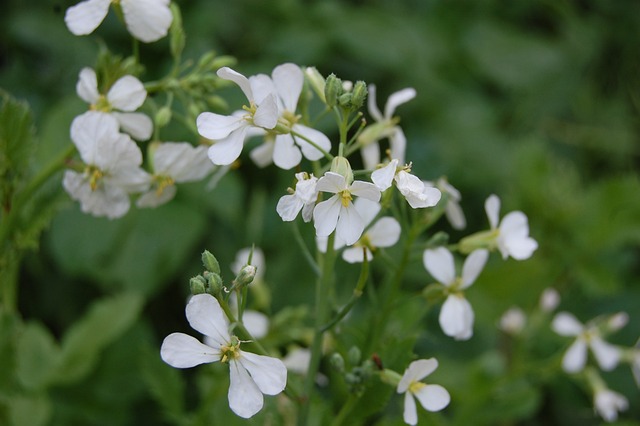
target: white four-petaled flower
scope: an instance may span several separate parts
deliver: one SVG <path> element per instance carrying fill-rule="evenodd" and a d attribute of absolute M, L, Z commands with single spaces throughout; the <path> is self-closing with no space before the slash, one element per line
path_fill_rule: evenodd
<path fill-rule="evenodd" d="M 275 396 L 285 389 L 287 378 L 287 370 L 282 361 L 276 358 L 254 354 L 240 350 L 241 342 L 229 333 L 229 323 L 218 301 L 210 294 L 198 294 L 191 298 L 186 308 L 187 319 L 192 328 L 208 337 L 212 346 L 205 345 L 193 337 L 183 333 L 172 333 L 164 339 L 161 349 L 161 357 L 168 364 L 177 368 L 189 368 L 200 364 L 220 361 L 229 364 L 230 372 L 230 385 L 228 393 L 228 399 L 231 410 L 242 418 L 250 418 L 262 409 L 264 402 L 263 394 Z"/>
<path fill-rule="evenodd" d="M 496 243 L 504 259 L 510 256 L 517 260 L 529 259 L 538 246 L 537 242 L 529 236 L 529 229 L 527 217 L 522 211 L 514 211 L 505 215 L 499 224 L 500 199 L 497 196 L 492 194 L 487 199 L 485 203 L 485 210 L 488 217 L 491 229 L 497 232 Z"/>
<path fill-rule="evenodd" d="M 142 162 L 142 153 L 135 143 L 128 135 L 119 133 L 117 120 L 108 114 L 90 111 L 75 118 L 71 126 L 71 138 L 86 166 L 82 173 L 66 170 L 63 180 L 63 186 L 72 198 L 79 201 L 83 212 L 114 219 L 123 216 L 130 208 L 129 193 L 145 191 L 149 185 L 149 175 L 139 167 Z"/>
<path fill-rule="evenodd" d="M 425 250 L 423 257 L 424 265 L 428 272 L 445 287 L 445 291 L 448 295 L 440 311 L 439 322 L 443 332 L 457 340 L 468 340 L 473 334 L 474 313 L 470 304 L 464 296 L 464 290 L 473 284 L 484 267 L 489 255 L 487 250 L 475 250 L 465 260 L 460 278 L 456 276 L 454 259 L 452 253 L 444 247 Z"/>
<path fill-rule="evenodd" d="M 393 159 L 385 166 L 372 172 L 371 177 L 372 181 L 381 191 L 385 191 L 395 182 L 396 186 L 400 192 L 405 198 L 412 208 L 423 208 L 436 206 L 442 196 L 440 190 L 432 186 L 427 185 L 422 180 L 408 172 L 409 166 L 402 167 L 398 167 L 399 159 Z"/>
<path fill-rule="evenodd" d="M 318 180 L 314 175 L 309 175 L 305 172 L 295 173 L 297 181 L 295 188 L 290 194 L 282 196 L 277 203 L 276 210 L 283 221 L 292 221 L 297 217 L 298 213 L 302 212 L 302 216 L 305 223 L 311 221 L 314 207 L 317 200 L 318 192 L 316 185 Z"/>
<path fill-rule="evenodd" d="M 437 368 L 439 362 L 434 358 L 413 361 L 405 371 L 397 387 L 397 392 L 405 394 L 403 418 L 405 422 L 410 425 L 416 425 L 418 419 L 415 399 L 417 399 L 426 410 L 433 412 L 442 410 L 450 403 L 450 396 L 446 389 L 439 385 L 426 384 L 420 381 L 430 374 Z"/>
<path fill-rule="evenodd" d="M 326 238 L 336 229 L 336 237 L 342 239 L 346 245 L 352 245 L 360 238 L 365 226 L 364 221 L 352 203 L 353 195 L 378 202 L 380 198 L 380 191 L 374 184 L 362 181 L 355 181 L 349 184 L 344 176 L 333 172 L 328 172 L 318 180 L 316 187 L 318 191 L 327 192 L 335 194 L 327 200 L 318 203 L 313 212 L 314 224 L 317 236 Z"/>
<path fill-rule="evenodd" d="M 92 33 L 106 17 L 111 3 L 117 3 L 121 6 L 125 23 L 129 32 L 137 39 L 144 42 L 154 42 L 167 35 L 173 17 L 169 6 L 170 0 L 85 0 L 67 9 L 65 16 L 65 22 L 69 30 L 75 35 L 86 35 Z"/>

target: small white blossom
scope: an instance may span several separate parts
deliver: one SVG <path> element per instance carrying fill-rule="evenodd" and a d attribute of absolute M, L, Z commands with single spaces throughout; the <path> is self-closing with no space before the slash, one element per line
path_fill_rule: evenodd
<path fill-rule="evenodd" d="M 467 257 L 463 265 L 461 277 L 456 276 L 454 257 L 450 251 L 443 247 L 425 250 L 423 257 L 423 263 L 428 272 L 440 283 L 445 286 L 447 297 L 441 309 L 439 320 L 440 326 L 445 334 L 457 340 L 467 340 L 473 336 L 474 313 L 470 304 L 464 296 L 464 290 L 473 284 L 484 267 L 489 255 L 488 250 L 475 250 Z"/>
<path fill-rule="evenodd" d="M 318 203 L 313 211 L 314 224 L 317 236 L 324 237 L 328 236 L 335 230 L 336 236 L 342 239 L 346 245 L 353 245 L 361 236 L 365 226 L 364 221 L 353 205 L 353 195 L 378 202 L 380 198 L 380 192 L 376 186 L 371 183 L 362 181 L 354 181 L 349 185 L 344 176 L 333 172 L 327 172 L 318 181 L 316 187 L 318 191 L 327 192 L 335 194 L 327 200 Z"/>
<path fill-rule="evenodd" d="M 293 221 L 301 211 L 304 222 L 311 222 L 314 207 L 317 200 L 318 193 L 316 186 L 318 180 L 314 175 L 309 175 L 304 172 L 294 174 L 297 180 L 295 188 L 292 193 L 281 197 L 278 202 L 276 208 L 277 213 L 279 214 L 283 221 Z"/>
<path fill-rule="evenodd" d="M 485 202 L 485 209 L 492 230 L 497 231 L 496 243 L 504 259 L 510 256 L 517 260 L 529 259 L 538 246 L 537 242 L 529 236 L 529 229 L 527 217 L 522 211 L 513 211 L 504 216 L 499 224 L 500 199 L 495 195 L 490 195 Z"/>
<path fill-rule="evenodd" d="M 628 410 L 628 401 L 625 396 L 606 388 L 602 388 L 597 390 L 596 391 L 594 397 L 594 408 L 599 415 L 607 422 L 613 422 L 617 420 L 618 416 L 618 412 Z"/>
<path fill-rule="evenodd" d="M 186 308 L 187 319 L 192 328 L 208 337 L 211 346 L 203 344 L 193 337 L 183 333 L 172 333 L 164 339 L 161 349 L 161 356 L 164 361 L 175 368 L 190 368 L 200 364 L 220 361 L 229 364 L 230 372 L 230 385 L 228 393 L 228 399 L 231 410 L 239 416 L 245 418 L 250 418 L 263 408 L 263 395 L 277 395 L 285 389 L 287 378 L 287 370 L 282 361 L 276 358 L 254 354 L 240 350 L 241 343 L 236 337 L 229 334 L 229 323 L 218 301 L 210 294 L 198 294 L 191 298 Z"/>
<path fill-rule="evenodd" d="M 499 323 L 499 328 L 507 334 L 516 335 L 522 331 L 526 324 L 526 316 L 524 312 L 521 308 L 517 307 L 512 307 L 507 310 L 501 317 Z"/>
<path fill-rule="evenodd" d="M 152 153 L 154 173 L 150 178 L 151 188 L 139 198 L 135 204 L 139 207 L 156 207 L 169 201 L 175 196 L 177 183 L 183 183 L 201 180 L 213 170 L 214 166 L 207 157 L 206 152 L 208 147 L 202 145 L 195 147 L 185 142 L 165 142 L 158 145 Z"/>
<path fill-rule="evenodd" d="M 423 181 L 426 186 L 434 186 L 448 195 L 447 201 L 445 207 L 445 216 L 453 228 L 460 231 L 466 227 L 466 219 L 463 211 L 460 205 L 461 195 L 457 189 L 448 182 L 446 178 L 442 177 L 434 183 L 430 181 Z"/>
<path fill-rule="evenodd" d="M 374 169 L 381 159 L 380 152 L 380 147 L 378 141 L 385 138 L 389 138 L 391 158 L 397 158 L 400 162 L 404 162 L 406 146 L 406 138 L 402 130 L 397 124 L 399 119 L 393 116 L 395 110 L 398 106 L 407 102 L 416 96 L 416 91 L 412 88 L 406 88 L 392 94 L 388 99 L 384 111 L 384 115 L 378 108 L 376 102 L 376 86 L 371 83 L 368 87 L 368 110 L 375 122 L 364 130 L 360 136 L 358 141 L 363 145 L 361 150 L 365 169 Z"/>
<path fill-rule="evenodd" d="M 227 67 L 223 67 L 217 71 L 217 75 L 223 79 L 232 81 L 239 86 L 249 101 L 250 106 L 245 106 L 243 112 L 226 116 L 209 112 L 202 112 L 197 119 L 197 128 L 201 136 L 214 141 L 213 145 L 208 149 L 208 156 L 215 165 L 228 165 L 234 162 L 240 155 L 246 138 L 251 130 L 256 128 L 266 130 L 272 129 L 276 126 L 278 118 L 278 109 L 275 95 L 262 87 L 256 79 L 253 83 L 243 75 Z"/>
<path fill-rule="evenodd" d="M 576 339 L 567 350 L 563 356 L 562 365 L 563 370 L 568 373 L 576 373 L 582 371 L 586 364 L 587 356 L 587 348 L 590 348 L 601 369 L 607 371 L 613 370 L 617 366 L 620 359 L 621 353 L 620 349 L 613 345 L 608 343 L 602 339 L 599 329 L 593 324 L 582 325 L 573 315 L 567 312 L 560 312 L 554 318 L 552 322 L 552 329 L 558 334 L 562 336 L 575 336 Z"/>
<path fill-rule="evenodd" d="M 124 20 L 128 31 L 137 39 L 147 43 L 156 41 L 167 35 L 173 17 L 169 6 L 170 0 L 85 0 L 67 9 L 65 16 L 65 22 L 69 30 L 75 35 L 86 35 L 92 33 L 106 17 L 111 3 L 119 3 L 122 9 Z"/>
<path fill-rule="evenodd" d="M 544 312 L 551 312 L 556 309 L 560 302 L 560 296 L 557 290 L 553 288 L 546 288 L 541 295 L 539 303 L 540 309 Z"/>
<path fill-rule="evenodd" d="M 62 184 L 72 198 L 79 201 L 83 212 L 112 219 L 123 216 L 130 208 L 129 193 L 145 191 L 149 185 L 149 175 L 139 167 L 142 162 L 142 152 L 128 135 L 119 133 L 116 119 L 107 114 L 89 111 L 75 118 L 71 126 L 71 138 L 86 166 L 82 173 L 66 170 Z"/>
<path fill-rule="evenodd" d="M 371 177 L 372 181 L 381 191 L 385 191 L 395 182 L 397 188 L 406 199 L 412 208 L 423 208 L 435 206 L 439 201 L 441 197 L 441 192 L 437 188 L 427 185 L 417 177 L 409 173 L 410 166 L 398 167 L 399 159 L 393 159 L 385 166 L 372 172 Z"/>
<path fill-rule="evenodd" d="M 450 402 L 450 396 L 446 389 L 439 385 L 426 384 L 421 381 L 438 367 L 438 361 L 434 358 L 413 361 L 405 371 L 397 387 L 397 393 L 405 393 L 403 418 L 405 423 L 412 425 L 416 425 L 418 420 L 415 398 L 419 401 L 423 408 L 429 411 L 434 412 L 444 409 Z"/>

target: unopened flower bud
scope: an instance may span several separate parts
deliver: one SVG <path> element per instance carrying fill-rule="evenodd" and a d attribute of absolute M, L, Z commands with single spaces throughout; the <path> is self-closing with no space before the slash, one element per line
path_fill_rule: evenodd
<path fill-rule="evenodd" d="M 345 157 L 337 156 L 333 158 L 330 171 L 341 175 L 344 177 L 348 184 L 352 183 L 354 179 L 352 170 L 349 161 Z"/>
<path fill-rule="evenodd" d="M 337 100 L 338 105 L 345 108 L 351 108 L 352 104 L 351 105 L 352 98 L 352 94 L 351 92 L 347 92 L 340 95 Z"/>
<path fill-rule="evenodd" d="M 380 376 L 381 381 L 394 387 L 394 388 L 397 387 L 400 382 L 402 378 L 402 376 L 396 372 L 392 370 L 388 369 L 384 369 L 380 374 L 379 378 Z"/>
<path fill-rule="evenodd" d="M 358 109 L 362 107 L 367 96 L 368 92 L 366 84 L 364 81 L 357 81 L 353 88 L 351 100 L 351 104 L 354 109 Z"/>
<path fill-rule="evenodd" d="M 221 278 L 219 274 L 215 273 L 216 272 L 205 271 L 204 276 L 208 284 L 207 288 L 207 292 L 214 296 L 216 296 L 221 292 L 223 287 L 223 283 Z"/>
<path fill-rule="evenodd" d="M 348 358 L 349 362 L 352 366 L 355 365 L 359 365 L 361 360 L 361 353 L 360 349 L 356 346 L 352 346 L 348 352 Z"/>
<path fill-rule="evenodd" d="M 330 362 L 331 366 L 341 373 L 344 372 L 345 367 L 345 363 L 343 358 L 338 352 L 332 354 L 330 358 Z"/>
<path fill-rule="evenodd" d="M 172 116 L 172 112 L 170 108 L 166 106 L 164 106 L 157 112 L 154 119 L 155 125 L 156 127 L 160 128 L 166 126 L 170 121 Z"/>
<path fill-rule="evenodd" d="M 342 95 L 343 91 L 342 84 L 341 80 L 332 73 L 327 78 L 325 84 L 324 92 L 325 100 L 326 104 L 330 107 L 335 107 L 338 103 L 338 98 Z"/>
<path fill-rule="evenodd" d="M 200 275 L 197 276 L 190 279 L 190 290 L 192 295 L 201 294 L 205 293 L 206 291 L 207 286 L 207 282 L 205 278 Z"/>
<path fill-rule="evenodd" d="M 256 275 L 257 269 L 254 265 L 244 265 L 238 274 L 235 280 L 235 285 L 238 287 L 243 287 L 249 285 L 254 279 Z"/>
<path fill-rule="evenodd" d="M 208 271 L 213 272 L 219 275 L 221 271 L 220 268 L 219 263 L 213 254 L 206 250 L 202 254 L 201 258 L 204 266 Z"/>

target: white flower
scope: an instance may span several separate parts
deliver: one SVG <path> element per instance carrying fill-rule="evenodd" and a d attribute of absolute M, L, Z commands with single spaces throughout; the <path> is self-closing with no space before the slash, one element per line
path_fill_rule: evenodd
<path fill-rule="evenodd" d="M 260 86 L 259 81 L 250 82 L 245 76 L 227 67 L 218 69 L 217 74 L 220 78 L 232 81 L 239 86 L 249 101 L 250 105 L 245 107 L 243 113 L 226 116 L 208 112 L 201 113 L 197 119 L 197 127 L 200 135 L 215 142 L 209 149 L 208 154 L 213 163 L 219 165 L 227 165 L 232 163 L 239 157 L 249 130 L 255 128 L 272 129 L 276 126 L 278 118 L 278 109 L 275 95 L 271 93 L 265 93 L 264 87 Z"/>
<path fill-rule="evenodd" d="M 415 400 L 416 398 L 426 410 L 433 412 L 442 410 L 450 403 L 450 396 L 446 389 L 439 385 L 429 385 L 420 381 L 433 372 L 439 364 L 435 358 L 427 359 L 413 361 L 405 371 L 397 387 L 397 393 L 405 393 L 404 408 L 403 416 L 404 422 L 410 425 L 416 425 L 418 420 Z"/>
<path fill-rule="evenodd" d="M 514 211 L 509 213 L 503 217 L 502 221 L 498 224 L 499 219 L 500 199 L 495 195 L 490 195 L 485 202 L 485 208 L 489 221 L 492 230 L 497 231 L 496 243 L 504 259 L 510 256 L 517 260 L 529 259 L 538 246 L 537 242 L 529 236 L 529 229 L 527 217 L 522 211 Z"/>
<path fill-rule="evenodd" d="M 91 33 L 97 28 L 107 15 L 111 3 L 119 3 L 122 9 L 124 20 L 128 31 L 137 39 L 147 43 L 159 40 L 167 34 L 173 18 L 169 5 L 170 0 L 85 0 L 67 9 L 65 16 L 65 22 L 69 30 L 75 35 L 86 35 Z"/>
<path fill-rule="evenodd" d="M 371 177 L 374 184 L 382 191 L 388 189 L 394 181 L 397 188 L 406 199 L 412 208 L 423 208 L 435 206 L 439 201 L 441 197 L 441 192 L 436 188 L 427 185 L 417 177 L 409 173 L 411 166 L 398 167 L 399 159 L 393 159 L 385 166 L 372 172 Z"/>
<path fill-rule="evenodd" d="M 551 312 L 556 309 L 560 302 L 560 296 L 557 290 L 553 288 L 546 288 L 541 295 L 539 303 L 540 309 L 544 312 Z"/>
<path fill-rule="evenodd" d="M 148 188 L 149 175 L 139 167 L 142 162 L 142 155 L 139 148 L 128 135 L 119 133 L 116 119 L 104 113 L 89 111 L 75 118 L 71 126 L 71 138 L 86 166 L 83 173 L 67 170 L 64 175 L 63 186 L 72 198 L 79 201 L 83 212 L 101 216 L 106 216 L 111 219 L 123 216 L 130 208 L 129 193 L 144 191 Z"/>
<path fill-rule="evenodd" d="M 169 201 L 175 196 L 177 183 L 183 183 L 201 180 L 213 170 L 214 166 L 207 157 L 206 152 L 208 147 L 202 145 L 195 147 L 185 142 L 165 142 L 157 145 L 152 155 L 154 172 L 150 179 L 151 186 L 149 190 L 140 197 L 135 204 L 139 207 L 156 207 Z"/>
<path fill-rule="evenodd" d="M 379 110 L 376 104 L 376 86 L 371 83 L 368 87 L 368 98 L 367 100 L 369 113 L 374 118 L 375 122 L 363 131 L 358 140 L 362 145 L 362 155 L 364 164 L 366 169 L 374 169 L 380 162 L 380 149 L 378 141 L 385 138 L 389 138 L 390 146 L 391 158 L 397 158 L 400 162 L 404 162 L 406 146 L 406 139 L 402 130 L 397 124 L 399 120 L 393 116 L 396 108 L 400 105 L 407 102 L 416 96 L 416 91 L 412 88 L 406 88 L 392 94 L 388 99 L 384 110 L 384 114 Z"/>
<path fill-rule="evenodd" d="M 318 160 L 324 156 L 323 152 L 329 152 L 331 148 L 331 142 L 324 134 L 317 130 L 298 123 L 300 117 L 295 114 L 297 105 L 304 83 L 304 73 L 300 67 L 291 63 L 286 63 L 278 66 L 273 70 L 271 78 L 263 74 L 248 78 L 252 85 L 262 91 L 264 96 L 270 93 L 275 93 L 280 122 L 290 129 L 290 133 L 276 134 L 273 143 L 268 142 L 251 151 L 251 158 L 262 167 L 272 162 L 278 167 L 288 170 L 300 163 L 302 156 L 313 161 Z M 306 140 L 308 139 L 321 149 L 320 150 Z"/>
<path fill-rule="evenodd" d="M 620 359 L 621 354 L 620 349 L 610 344 L 603 340 L 597 327 L 593 324 L 582 325 L 572 314 L 565 312 L 560 312 L 554 318 L 552 322 L 552 329 L 558 334 L 564 336 L 575 336 L 576 339 L 567 350 L 563 356 L 562 365 L 563 369 L 568 373 L 576 373 L 582 371 L 585 366 L 587 358 L 587 348 L 590 348 L 601 369 L 607 371 L 614 369 L 617 365 Z"/>
<path fill-rule="evenodd" d="M 276 208 L 277 213 L 279 214 L 283 221 L 293 221 L 301 210 L 304 222 L 311 221 L 318 193 L 316 186 L 318 180 L 314 175 L 309 175 L 304 172 L 294 174 L 297 180 L 295 188 L 290 194 L 281 197 L 278 202 Z"/>
<path fill-rule="evenodd" d="M 443 305 L 439 317 L 439 322 L 443 332 L 457 340 L 468 340 L 473 334 L 474 313 L 470 304 L 464 296 L 464 290 L 473 284 L 484 267 L 489 255 L 487 250 L 475 250 L 467 257 L 463 265 L 461 278 L 456 276 L 454 257 L 450 251 L 443 247 L 425 250 L 423 257 L 424 266 L 431 275 L 443 285 L 448 296 Z"/>
<path fill-rule="evenodd" d="M 617 420 L 618 412 L 627 410 L 628 406 L 628 401 L 625 396 L 606 388 L 601 388 L 596 391 L 594 397 L 594 407 L 598 414 L 607 422 L 613 422 Z"/>
<path fill-rule="evenodd" d="M 457 189 L 448 182 L 446 178 L 442 177 L 434 183 L 430 181 L 423 181 L 426 186 L 436 186 L 441 192 L 445 192 L 448 196 L 445 208 L 445 216 L 453 228 L 460 231 L 466 227 L 466 219 L 460 205 L 461 195 Z"/>
<path fill-rule="evenodd" d="M 352 245 L 360 238 L 365 226 L 364 222 L 352 203 L 353 195 L 365 198 L 377 202 L 380 198 L 380 192 L 376 186 L 371 183 L 360 181 L 354 181 L 349 185 L 344 176 L 333 172 L 326 172 L 324 176 L 319 179 L 316 186 L 316 190 L 335 194 L 327 200 L 318 203 L 313 212 L 314 224 L 317 236 L 324 237 L 329 235 L 336 229 L 336 236 L 342 239 L 346 245 Z"/>
<path fill-rule="evenodd" d="M 91 68 L 85 67 L 80 71 L 76 89 L 78 96 L 90 105 L 91 110 L 112 114 L 119 122 L 120 128 L 137 140 L 146 140 L 150 138 L 153 130 L 153 123 L 146 114 L 132 112 L 139 108 L 145 101 L 147 94 L 143 84 L 135 77 L 130 75 L 123 76 L 116 81 L 105 95 L 99 94 L 96 72 Z"/>
<path fill-rule="evenodd" d="M 220 361 L 230 365 L 230 385 L 228 393 L 228 399 L 231 410 L 242 418 L 250 418 L 263 408 L 263 395 L 277 395 L 285 389 L 287 378 L 287 371 L 282 361 L 276 358 L 258 355 L 240 350 L 241 343 L 236 337 L 229 334 L 229 323 L 218 301 L 210 294 L 198 294 L 191 298 L 186 308 L 187 319 L 192 328 L 208 337 L 213 346 L 205 345 L 193 337 L 183 333 L 172 333 L 164 339 L 161 349 L 161 357 L 168 364 L 177 368 L 189 368 L 200 364 Z"/>
<path fill-rule="evenodd" d="M 524 312 L 521 308 L 517 307 L 512 307 L 507 310 L 501 317 L 499 323 L 499 328 L 503 331 L 508 334 L 516 335 L 520 333 L 523 329 L 526 323 L 526 316 Z"/>

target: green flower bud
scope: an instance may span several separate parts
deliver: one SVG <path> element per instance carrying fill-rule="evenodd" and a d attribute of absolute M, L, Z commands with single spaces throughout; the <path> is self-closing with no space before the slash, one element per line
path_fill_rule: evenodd
<path fill-rule="evenodd" d="M 220 268 L 219 263 L 213 254 L 206 250 L 202 254 L 201 258 L 204 266 L 208 271 L 213 272 L 219 275 L 221 272 Z"/>
<path fill-rule="evenodd" d="M 368 92 L 366 83 L 363 81 L 357 81 L 352 91 L 351 103 L 352 109 L 358 109 L 362 107 L 367 96 Z"/>
<path fill-rule="evenodd" d="M 164 106 L 157 112 L 154 118 L 155 125 L 158 129 L 159 128 L 166 126 L 170 121 L 172 116 L 172 112 L 170 108 L 166 106 Z"/>
<path fill-rule="evenodd" d="M 332 72 L 327 78 L 325 84 L 324 92 L 325 100 L 326 104 L 330 107 L 335 107 L 338 103 L 338 98 L 342 95 L 343 91 L 342 85 L 342 81 L 338 78 Z"/>
<path fill-rule="evenodd" d="M 304 71 L 307 80 L 314 91 L 319 98 L 322 102 L 326 103 L 325 92 L 325 80 L 315 67 L 307 67 Z"/>
<path fill-rule="evenodd" d="M 332 172 L 337 173 L 346 178 L 347 184 L 351 184 L 354 179 L 353 173 L 349 161 L 345 157 L 337 156 L 333 158 L 330 170 Z"/>
<path fill-rule="evenodd" d="M 344 372 L 345 368 L 345 363 L 343 358 L 340 354 L 336 352 L 331 355 L 330 360 L 330 365 L 338 371 L 342 373 Z"/>
<path fill-rule="evenodd" d="M 460 253 L 464 254 L 468 254 L 477 249 L 485 249 L 492 250 L 497 247 L 497 242 L 496 240 L 500 230 L 494 229 L 496 230 L 481 231 L 466 237 L 461 240 L 458 245 Z"/>
<path fill-rule="evenodd" d="M 215 51 L 209 51 L 204 54 L 201 57 L 198 62 L 198 63 L 197 67 L 202 70 L 206 70 L 210 69 L 210 65 L 214 60 L 216 58 L 216 54 Z"/>
<path fill-rule="evenodd" d="M 351 108 L 352 104 L 351 105 L 352 99 L 352 93 L 348 92 L 340 95 L 337 100 L 338 105 L 344 108 Z"/>
<path fill-rule="evenodd" d="M 208 284 L 207 288 L 207 292 L 214 296 L 216 296 L 221 292 L 223 287 L 223 283 L 221 278 L 219 274 L 215 273 L 216 272 L 205 271 L 204 276 Z"/>
<path fill-rule="evenodd" d="M 236 288 L 241 288 L 250 284 L 254 280 L 257 270 L 257 268 L 253 265 L 245 265 L 240 271 L 237 276 L 234 282 Z"/>
<path fill-rule="evenodd" d="M 397 387 L 400 382 L 402 378 L 402 376 L 393 370 L 385 369 L 380 373 L 380 377 L 381 381 L 394 387 L 394 388 Z"/>
<path fill-rule="evenodd" d="M 356 346 L 353 346 L 349 349 L 348 354 L 348 358 L 350 365 L 359 365 L 361 360 L 361 353 L 360 349 Z"/>
<path fill-rule="evenodd" d="M 206 291 L 207 286 L 207 282 L 203 276 L 199 275 L 190 279 L 190 290 L 192 295 L 201 294 L 205 293 Z"/>

